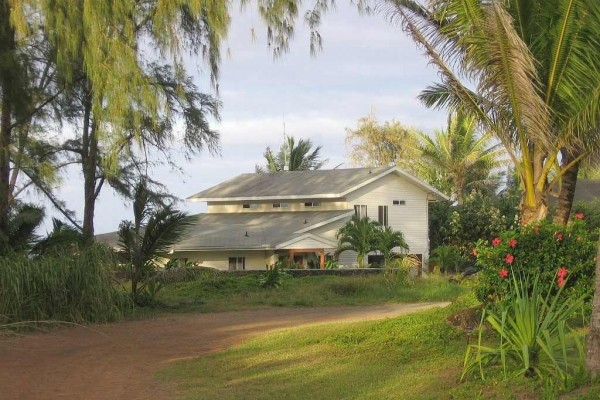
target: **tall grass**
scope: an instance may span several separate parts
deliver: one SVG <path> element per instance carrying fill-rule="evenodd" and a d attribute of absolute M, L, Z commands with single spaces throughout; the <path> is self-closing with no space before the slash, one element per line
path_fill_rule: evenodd
<path fill-rule="evenodd" d="M 29 321 L 103 322 L 118 319 L 126 300 L 124 295 L 116 290 L 112 284 L 111 271 L 116 265 L 116 261 L 109 249 L 93 246 L 76 253 L 64 253 L 34 258 L 19 254 L 0 258 L 0 324 Z"/>

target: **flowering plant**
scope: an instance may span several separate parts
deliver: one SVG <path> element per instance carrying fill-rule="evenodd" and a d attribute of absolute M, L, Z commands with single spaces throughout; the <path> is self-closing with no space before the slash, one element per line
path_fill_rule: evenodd
<path fill-rule="evenodd" d="M 565 292 L 577 295 L 590 295 L 593 291 L 594 259 L 596 252 L 595 236 L 587 230 L 585 219 L 574 218 L 566 227 L 546 222 L 542 222 L 512 230 L 503 232 L 498 236 L 478 241 L 473 253 L 477 255 L 477 264 L 481 270 L 475 289 L 478 299 L 485 303 L 503 301 L 508 297 L 508 289 L 507 272 L 511 269 L 516 273 L 525 277 L 539 276 L 540 282 L 545 285 L 554 284 L 555 290 L 564 286 Z"/>

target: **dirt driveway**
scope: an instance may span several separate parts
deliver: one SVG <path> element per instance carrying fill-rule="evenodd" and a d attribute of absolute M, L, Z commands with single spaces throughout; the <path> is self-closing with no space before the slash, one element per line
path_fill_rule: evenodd
<path fill-rule="evenodd" d="M 381 319 L 434 307 L 444 306 L 449 303 L 423 303 L 354 307 L 284 309 L 284 308 L 207 314 L 187 314 L 167 316 L 149 320 L 131 321 L 114 324 L 60 329 L 49 333 L 38 333 L 17 338 L 0 340 L 0 399 L 13 400 L 50 400 L 57 399 L 112 400 L 170 399 L 174 397 L 174 393 L 154 380 L 153 376 L 164 365 L 182 359 L 195 357 L 217 351 L 233 345 L 246 338 L 274 330 L 309 324 Z"/>

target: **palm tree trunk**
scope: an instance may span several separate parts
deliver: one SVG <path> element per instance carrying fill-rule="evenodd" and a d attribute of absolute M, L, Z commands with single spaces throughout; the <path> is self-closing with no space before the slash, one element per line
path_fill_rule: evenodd
<path fill-rule="evenodd" d="M 564 174 L 562 178 L 562 184 L 560 190 L 556 209 L 553 221 L 558 224 L 566 225 L 570 217 L 577 181 L 580 162 L 577 162 L 568 170 Z M 562 151 L 562 164 L 567 165 L 573 161 L 574 157 L 565 151 Z"/>
<path fill-rule="evenodd" d="M 545 191 L 546 185 L 546 176 L 543 175 L 544 167 L 544 162 L 547 156 L 547 152 L 533 149 L 531 152 L 533 155 L 530 167 L 532 176 L 529 179 L 529 184 L 524 185 L 524 187 L 521 204 L 521 225 L 527 225 L 534 222 L 545 220 L 548 214 L 547 200 Z M 544 190 L 537 188 L 541 181 L 545 182 L 543 186 Z"/>
<path fill-rule="evenodd" d="M 594 377 L 600 375 L 600 240 L 599 242 L 596 260 L 595 283 L 595 292 L 593 302 L 592 313 L 587 342 L 586 367 L 589 373 Z"/>

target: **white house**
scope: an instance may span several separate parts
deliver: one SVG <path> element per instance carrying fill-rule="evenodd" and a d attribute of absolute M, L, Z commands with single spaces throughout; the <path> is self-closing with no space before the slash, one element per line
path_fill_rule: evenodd
<path fill-rule="evenodd" d="M 396 167 L 364 168 L 243 174 L 191 196 L 188 200 L 207 203 L 208 212 L 197 215 L 197 224 L 185 238 L 173 248 L 171 257 L 190 260 L 204 266 L 225 270 L 264 269 L 280 259 L 294 260 L 300 266 L 323 267 L 327 257 L 332 255 L 337 245 L 335 236 L 338 229 L 355 214 L 366 216 L 403 233 L 411 253 L 426 258 L 428 254 L 428 202 L 448 198 L 426 183 Z M 339 258 L 340 264 L 347 266 L 356 265 L 356 253 L 344 251 Z"/>

